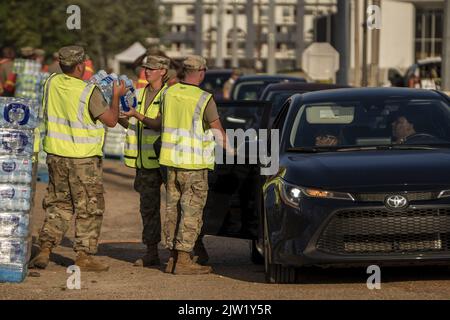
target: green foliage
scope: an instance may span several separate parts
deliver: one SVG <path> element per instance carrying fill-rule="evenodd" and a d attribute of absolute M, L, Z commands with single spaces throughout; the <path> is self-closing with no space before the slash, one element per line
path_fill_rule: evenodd
<path fill-rule="evenodd" d="M 25 46 L 39 47 L 45 49 L 49 55 L 63 46 L 73 44 L 79 44 L 83 45 L 98 67 L 104 68 L 107 60 L 137 41 L 145 45 L 145 38 L 160 36 L 158 16 L 155 1 L 151 0 L 142 1 L 130 0 L 43 0 L 36 1 L 27 0 L 0 1 L 0 47 L 7 45 L 19 48 Z M 68 5 L 78 5 L 81 10 L 81 30 L 68 30 L 66 22 L 70 15 L 66 13 Z"/>

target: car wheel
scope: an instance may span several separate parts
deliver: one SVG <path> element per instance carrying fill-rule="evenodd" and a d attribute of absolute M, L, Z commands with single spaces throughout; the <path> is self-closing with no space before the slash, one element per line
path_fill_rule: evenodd
<path fill-rule="evenodd" d="M 267 222 L 264 214 L 264 255 L 265 273 L 266 283 L 295 283 L 296 279 L 296 268 L 282 265 L 278 264 L 271 263 L 270 258 L 271 253 L 270 252 L 270 247 L 268 235 L 268 231 Z"/>
<path fill-rule="evenodd" d="M 251 260 L 254 264 L 259 265 L 265 264 L 264 263 L 264 257 L 257 248 L 258 242 L 257 240 L 251 240 L 251 249 L 250 247 L 251 253 Z"/>

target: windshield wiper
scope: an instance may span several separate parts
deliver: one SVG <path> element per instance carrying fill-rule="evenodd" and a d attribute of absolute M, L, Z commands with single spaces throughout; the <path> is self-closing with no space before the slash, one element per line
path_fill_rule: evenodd
<path fill-rule="evenodd" d="M 339 147 L 333 146 L 322 146 L 324 147 L 318 146 L 314 146 L 316 147 L 297 147 L 289 148 L 285 151 L 290 152 L 294 152 L 313 153 L 324 152 L 333 151 L 337 151 L 335 150 Z"/>

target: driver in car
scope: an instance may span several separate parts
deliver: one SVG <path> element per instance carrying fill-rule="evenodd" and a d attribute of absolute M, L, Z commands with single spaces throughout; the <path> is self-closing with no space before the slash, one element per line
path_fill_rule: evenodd
<path fill-rule="evenodd" d="M 334 135 L 327 132 L 321 132 L 317 134 L 315 138 L 315 146 L 334 146 L 338 145 L 338 138 Z"/>
<path fill-rule="evenodd" d="M 401 144 L 405 143 L 408 138 L 416 134 L 416 131 L 414 127 L 414 123 L 416 122 L 412 115 L 402 114 L 400 114 L 392 124 L 392 132 L 393 136 L 395 139 L 395 143 L 400 144 Z"/>

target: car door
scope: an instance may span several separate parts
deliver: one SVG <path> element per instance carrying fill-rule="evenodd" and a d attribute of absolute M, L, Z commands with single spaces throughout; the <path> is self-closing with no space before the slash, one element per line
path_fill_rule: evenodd
<path fill-rule="evenodd" d="M 244 164 L 237 164 L 234 157 L 234 163 L 230 163 L 216 164 L 215 170 L 209 172 L 209 190 L 207 203 L 204 212 L 204 218 L 203 233 L 214 235 L 252 239 L 257 237 L 258 219 L 255 200 L 259 185 L 259 164 L 249 164 L 248 157 Z M 227 101 L 218 103 L 218 110 L 224 129 L 240 129 L 245 130 L 254 129 L 256 134 L 256 140 L 250 139 L 245 139 L 246 150 L 248 150 L 248 144 L 257 142 L 259 129 L 267 129 L 267 125 L 270 114 L 270 103 L 262 101 Z"/>

